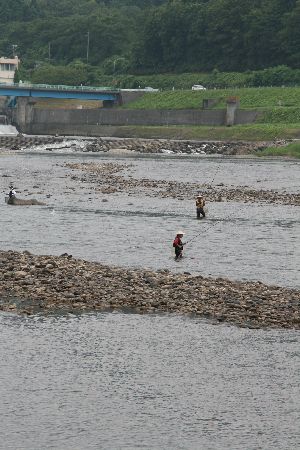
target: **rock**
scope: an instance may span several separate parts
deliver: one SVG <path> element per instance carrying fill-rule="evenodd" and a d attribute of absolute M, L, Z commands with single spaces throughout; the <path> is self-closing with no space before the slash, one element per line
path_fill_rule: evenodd
<path fill-rule="evenodd" d="M 28 275 L 28 272 L 24 271 L 15 271 L 14 274 L 16 278 L 20 278 L 24 277 Z"/>

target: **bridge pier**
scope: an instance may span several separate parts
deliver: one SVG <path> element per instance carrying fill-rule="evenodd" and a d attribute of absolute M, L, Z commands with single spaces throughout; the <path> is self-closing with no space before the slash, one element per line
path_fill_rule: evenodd
<path fill-rule="evenodd" d="M 35 101 L 30 98 L 26 97 L 18 97 L 16 107 L 13 111 L 12 116 L 12 124 L 17 128 L 19 132 L 27 134 L 31 134 L 31 129 L 33 118 L 34 113 L 33 109 Z"/>

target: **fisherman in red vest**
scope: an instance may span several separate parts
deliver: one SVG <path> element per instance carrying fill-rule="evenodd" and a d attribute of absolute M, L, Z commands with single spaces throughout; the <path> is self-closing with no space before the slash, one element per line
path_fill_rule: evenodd
<path fill-rule="evenodd" d="M 175 260 L 177 260 L 180 258 L 182 258 L 183 246 L 182 240 L 181 240 L 184 234 L 182 231 L 178 231 L 176 236 L 173 242 L 173 246 L 175 250 Z"/>

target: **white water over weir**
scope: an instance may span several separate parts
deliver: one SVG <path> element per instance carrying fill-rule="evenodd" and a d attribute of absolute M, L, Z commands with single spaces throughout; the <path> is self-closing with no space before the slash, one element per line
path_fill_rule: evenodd
<path fill-rule="evenodd" d="M 0 136 L 17 136 L 19 134 L 16 128 L 12 125 L 6 125 L 0 124 Z"/>

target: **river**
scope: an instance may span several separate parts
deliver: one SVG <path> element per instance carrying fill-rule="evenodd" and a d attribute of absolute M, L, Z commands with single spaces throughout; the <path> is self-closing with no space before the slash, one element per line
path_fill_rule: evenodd
<path fill-rule="evenodd" d="M 300 334 L 292 330 L 249 330 L 176 315 L 140 315 L 119 313 L 19 317 L 13 314 L 0 313 L 1 333 L 0 349 L 1 365 L 1 449 L 35 450 L 102 449 L 298 449 L 300 445 L 299 416 Z M 34 192 L 34 197 L 46 202 L 46 206 L 12 207 L 1 202 L 1 250 L 28 250 L 38 254 L 60 254 L 65 252 L 89 260 L 129 267 L 146 267 L 241 280 L 259 280 L 268 284 L 299 288 L 300 236 L 299 207 L 286 205 L 207 202 L 208 216 L 203 222 L 195 219 L 194 202 L 147 196 L 142 190 L 138 195 L 125 193 L 100 194 L 88 183 L 79 184 L 65 164 L 69 162 L 111 162 L 132 165 L 128 174 L 136 178 L 165 179 L 220 184 L 232 187 L 241 185 L 256 189 L 276 189 L 281 192 L 299 192 L 299 162 L 291 160 L 266 160 L 235 158 L 192 157 L 85 154 L 62 150 L 49 152 L 45 150 L 0 155 L 2 193 L 12 181 L 22 197 Z M 183 228 L 188 240 L 199 234 L 185 249 L 185 259 L 175 264 L 172 255 L 172 241 L 178 228 Z"/>

